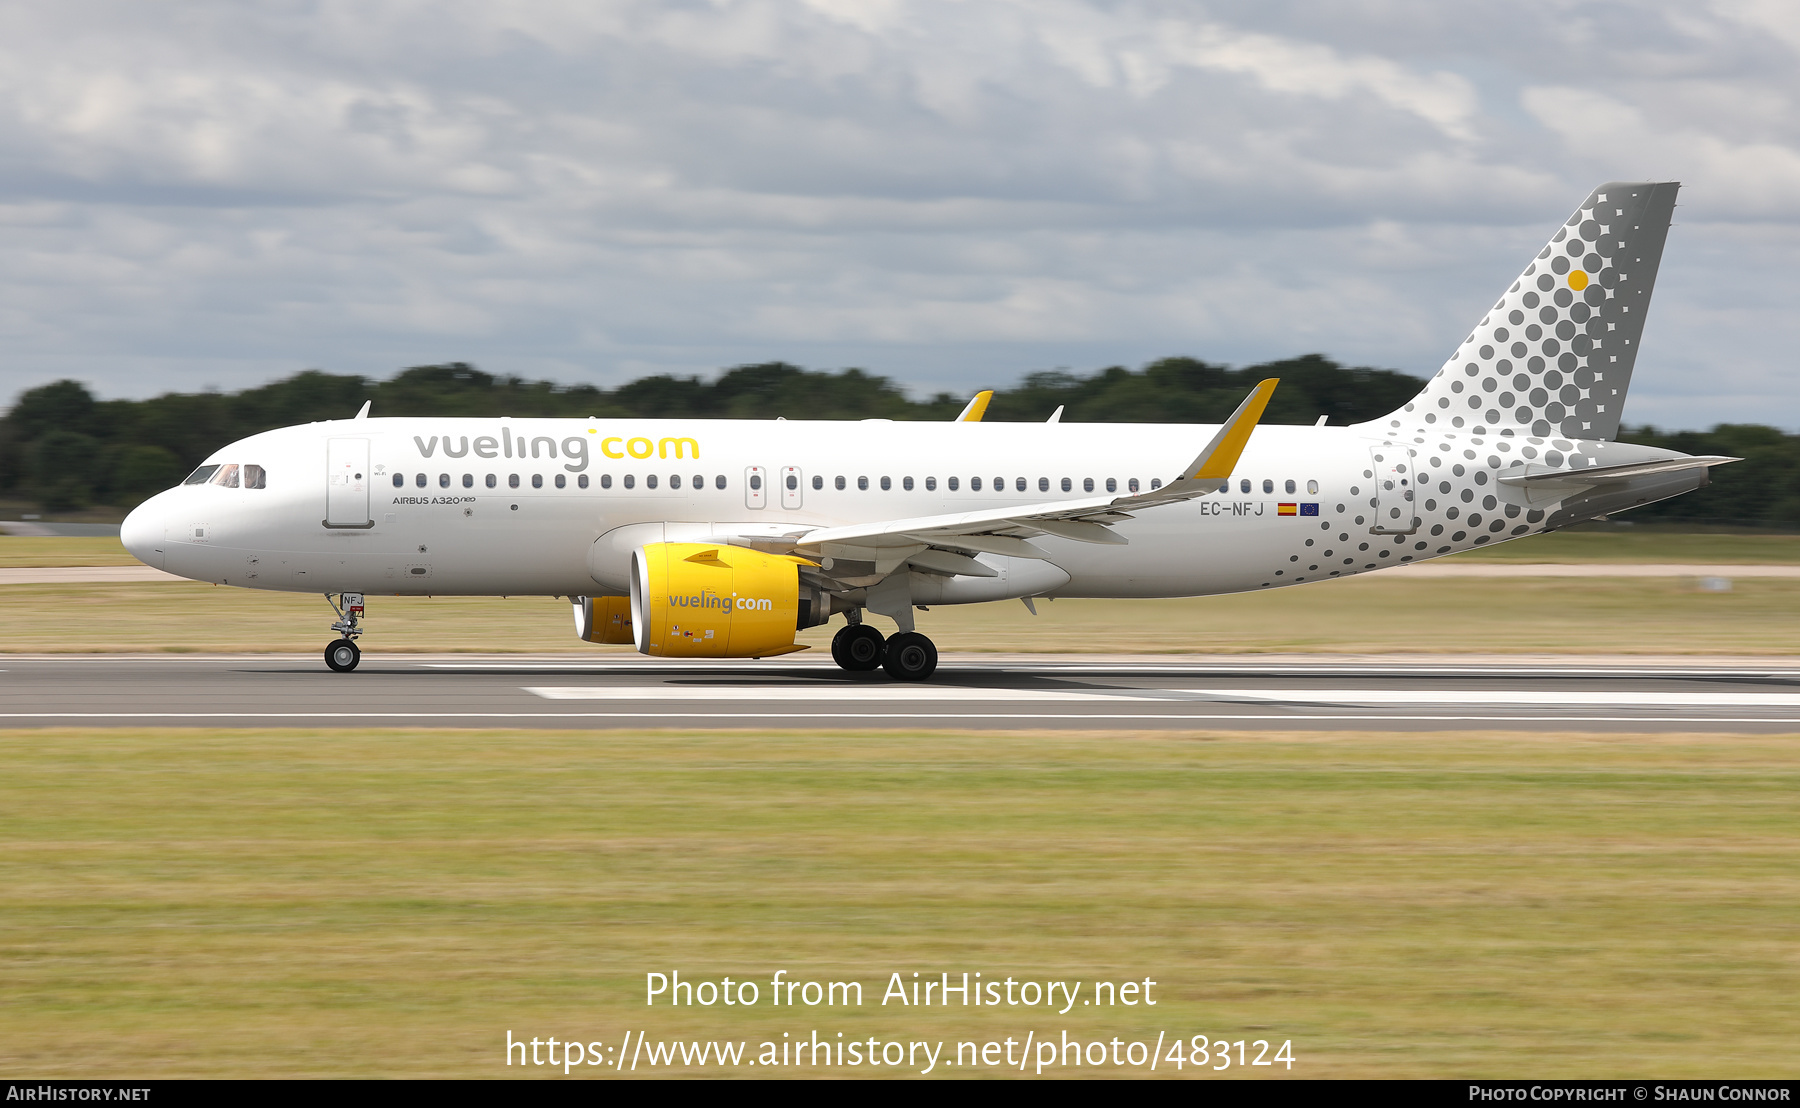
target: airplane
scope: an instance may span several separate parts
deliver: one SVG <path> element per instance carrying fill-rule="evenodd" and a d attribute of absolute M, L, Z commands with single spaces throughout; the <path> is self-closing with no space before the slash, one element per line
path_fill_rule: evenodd
<path fill-rule="evenodd" d="M 538 595 L 568 598 L 578 638 L 666 658 L 768 658 L 802 649 L 797 633 L 843 615 L 831 656 L 845 670 L 923 681 L 937 668 L 937 646 L 917 629 L 915 612 L 943 605 L 1057 597 L 1148 598 L 1251 592 L 1343 579 L 1563 527 L 1704 487 L 1711 467 L 1739 459 L 1692 455 L 1615 441 L 1679 184 L 1612 182 L 1593 189 L 1414 399 L 1385 417 L 1346 427 L 1258 425 L 1277 381 L 1263 380 L 1221 426 L 1116 424 L 984 423 L 985 393 L 952 422 L 451 417 L 371 418 L 368 403 L 355 417 L 267 431 L 221 447 L 180 485 L 151 497 L 125 519 L 121 540 L 144 563 L 187 578 L 246 588 L 322 593 L 337 615 L 324 661 L 339 673 L 358 667 L 368 595 Z M 867 614 L 895 624 L 885 636 Z"/>

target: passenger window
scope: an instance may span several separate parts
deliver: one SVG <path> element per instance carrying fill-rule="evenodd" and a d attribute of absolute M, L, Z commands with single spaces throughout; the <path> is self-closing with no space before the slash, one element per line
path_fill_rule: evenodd
<path fill-rule="evenodd" d="M 495 474 L 490 473 L 485 476 L 485 486 L 491 489 L 497 487 L 497 478 Z"/>
<path fill-rule="evenodd" d="M 1317 495 L 1319 488 L 1318 480 L 1309 480 L 1307 483 L 1307 491 L 1309 495 Z"/>
<path fill-rule="evenodd" d="M 610 474 L 602 474 L 600 478 L 600 487 L 603 489 L 610 489 L 612 486 L 612 479 Z"/>
<path fill-rule="evenodd" d="M 883 491 L 891 491 L 892 485 L 891 478 L 887 476 L 880 477 L 880 486 Z"/>
<path fill-rule="evenodd" d="M 1108 477 L 1105 482 L 1105 488 L 1107 492 L 1112 493 L 1117 491 L 1117 483 L 1116 479 Z"/>
<path fill-rule="evenodd" d="M 846 487 L 846 478 L 840 475 L 836 477 L 834 482 L 836 490 L 844 490 Z"/>
<path fill-rule="evenodd" d="M 671 489 L 680 489 L 682 486 L 682 477 L 678 474 L 674 474 L 670 476 L 669 483 Z"/>
<path fill-rule="evenodd" d="M 418 473 L 415 478 L 415 486 L 419 488 L 426 488 L 428 481 L 428 476 L 424 473 Z"/>
<path fill-rule="evenodd" d="M 518 474 L 510 474 L 508 480 L 509 488 L 520 488 L 520 479 Z"/>
<path fill-rule="evenodd" d="M 749 479 L 750 490 L 762 490 L 762 477 L 757 474 L 752 474 Z M 654 476 L 650 480 L 650 487 L 655 487 L 654 482 Z"/>
<path fill-rule="evenodd" d="M 658 486 L 658 477 L 654 474 L 650 474 L 646 476 L 645 483 L 647 489 L 656 489 Z"/>
<path fill-rule="evenodd" d="M 1015 479 L 1015 487 L 1016 491 L 1021 492 L 1027 491 L 1027 478 L 1020 477 Z M 1003 482 L 997 481 L 997 485 L 1003 485 Z"/>
<path fill-rule="evenodd" d="M 543 478 L 541 474 L 534 474 L 532 477 L 532 488 L 543 488 Z"/>
<path fill-rule="evenodd" d="M 1072 491 L 1072 480 L 1066 477 L 1061 479 L 1060 487 L 1063 492 L 1068 492 Z"/>
<path fill-rule="evenodd" d="M 925 480 L 925 487 L 927 491 L 935 491 L 937 487 L 937 479 L 934 477 L 927 477 Z"/>
<path fill-rule="evenodd" d="M 1083 491 L 1091 493 L 1095 488 L 1095 481 L 1091 477 L 1083 479 Z"/>
<path fill-rule="evenodd" d="M 815 491 L 823 489 L 823 478 L 819 475 L 814 475 L 812 479 L 812 486 Z"/>
<path fill-rule="evenodd" d="M 244 487 L 248 489 L 262 489 L 266 487 L 266 474 L 263 467 L 251 464 L 244 467 Z"/>
<path fill-rule="evenodd" d="M 1240 480 L 1240 494 L 1249 494 L 1252 490 L 1252 485 L 1250 479 L 1245 478 Z"/>
<path fill-rule="evenodd" d="M 1262 483 L 1262 489 L 1263 493 L 1268 494 L 1274 491 L 1273 481 L 1269 479 L 1264 479 Z"/>
<path fill-rule="evenodd" d="M 228 464 L 221 467 L 218 473 L 213 476 L 212 483 L 222 487 L 235 488 L 239 487 L 239 479 L 240 467 L 235 464 Z"/>
<path fill-rule="evenodd" d="M 635 475 L 631 474 L 627 474 L 623 476 L 623 487 L 626 489 L 631 489 L 635 487 Z"/>
<path fill-rule="evenodd" d="M 727 480 L 726 476 L 721 474 L 715 477 L 715 487 L 720 490 L 727 489 Z"/>
<path fill-rule="evenodd" d="M 589 488 L 589 476 L 586 474 L 580 474 L 577 479 L 578 486 L 583 489 Z"/>
<path fill-rule="evenodd" d="M 947 487 L 948 491 L 958 491 L 959 485 L 959 477 L 952 476 L 947 479 Z"/>
<path fill-rule="evenodd" d="M 978 492 L 982 490 L 982 479 L 977 476 L 970 479 L 970 487 L 971 491 Z"/>
<path fill-rule="evenodd" d="M 792 474 L 788 474 L 785 479 L 786 488 L 789 490 L 798 490 L 799 486 L 797 475 Z"/>
<path fill-rule="evenodd" d="M 558 473 L 560 474 L 555 475 L 555 486 L 558 488 L 562 488 L 566 487 L 566 475 Z"/>
<path fill-rule="evenodd" d="M 912 491 L 914 487 L 914 479 L 907 475 L 902 482 L 903 490 L 908 491 Z"/>
<path fill-rule="evenodd" d="M 451 484 L 451 476 L 447 473 L 441 473 L 438 482 L 440 488 L 449 488 Z"/>
<path fill-rule="evenodd" d="M 692 478 L 691 487 L 696 490 L 703 490 L 705 486 L 704 476 L 700 474 L 695 474 Z"/>
<path fill-rule="evenodd" d="M 869 487 L 869 479 L 865 476 L 859 476 L 857 480 L 857 485 L 860 491 L 866 491 Z"/>
<path fill-rule="evenodd" d="M 1162 485 L 1161 479 L 1151 479 L 1150 483 L 1150 487 L 1152 490 L 1159 489 Z"/>
<path fill-rule="evenodd" d="M 1138 478 L 1128 479 L 1128 490 L 1132 493 L 1137 493 L 1140 487 Z"/>
<path fill-rule="evenodd" d="M 1040 477 L 1038 483 L 1040 493 L 1049 491 L 1049 482 L 1048 478 Z M 1068 481 L 1064 479 L 1063 485 L 1065 492 L 1068 487 Z"/>
<path fill-rule="evenodd" d="M 1289 494 L 1294 494 L 1297 490 L 1296 482 L 1292 479 L 1287 479 L 1284 486 L 1285 492 Z"/>
<path fill-rule="evenodd" d="M 405 477 L 404 474 L 398 472 L 393 475 L 392 483 L 394 487 L 399 488 L 404 486 Z"/>
<path fill-rule="evenodd" d="M 197 468 L 182 484 L 187 485 L 202 485 L 208 483 L 221 466 L 215 465 L 205 465 Z"/>
<path fill-rule="evenodd" d="M 474 479 L 472 474 L 465 473 L 462 477 L 462 486 L 465 488 L 472 488 L 474 485 Z"/>
<path fill-rule="evenodd" d="M 1004 492 L 1006 487 L 1005 479 L 1002 477 L 996 477 L 994 480 L 994 488 L 996 492 Z M 1024 485 L 1021 480 L 1021 491 Z"/>

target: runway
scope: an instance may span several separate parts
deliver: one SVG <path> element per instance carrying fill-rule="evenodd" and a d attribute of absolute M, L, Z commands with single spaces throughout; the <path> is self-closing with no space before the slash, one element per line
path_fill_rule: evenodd
<path fill-rule="evenodd" d="M 377 726 L 826 730 L 890 728 L 1048 730 L 1403 730 L 1800 731 L 1800 660 L 1694 660 L 1435 658 L 949 655 L 928 684 L 897 684 L 881 674 L 845 674 L 824 658 L 668 664 L 631 655 L 369 655 L 352 675 L 332 674 L 313 656 L 267 655 L 0 656 L 0 727 L 334 727 Z"/>

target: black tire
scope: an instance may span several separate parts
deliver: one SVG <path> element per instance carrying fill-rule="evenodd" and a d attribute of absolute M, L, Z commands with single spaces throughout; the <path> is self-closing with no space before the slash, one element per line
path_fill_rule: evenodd
<path fill-rule="evenodd" d="M 843 669 L 853 672 L 866 672 L 875 670 L 882 665 L 884 656 L 885 638 L 877 629 L 865 624 L 845 627 L 834 636 L 832 650 L 834 660 Z"/>
<path fill-rule="evenodd" d="M 336 672 L 346 673 L 355 670 L 360 661 L 360 650 L 352 640 L 340 639 L 332 642 L 325 648 L 324 659 L 329 668 Z"/>
<path fill-rule="evenodd" d="M 908 632 L 896 635 L 887 640 L 884 664 L 887 674 L 896 680 L 907 681 L 924 681 L 933 675 L 938 661 L 938 652 L 932 641 L 922 634 Z"/>

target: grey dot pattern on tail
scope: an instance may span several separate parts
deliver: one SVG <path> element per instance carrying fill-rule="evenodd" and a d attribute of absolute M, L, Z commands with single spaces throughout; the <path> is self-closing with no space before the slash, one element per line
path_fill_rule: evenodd
<path fill-rule="evenodd" d="M 1479 425 L 1503 433 L 1607 440 L 1615 436 L 1673 206 L 1675 185 L 1611 183 L 1595 190 L 1540 252 L 1414 401 L 1375 425 L 1388 432 L 1400 427 L 1443 431 Z"/>

